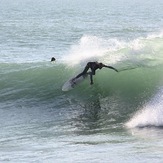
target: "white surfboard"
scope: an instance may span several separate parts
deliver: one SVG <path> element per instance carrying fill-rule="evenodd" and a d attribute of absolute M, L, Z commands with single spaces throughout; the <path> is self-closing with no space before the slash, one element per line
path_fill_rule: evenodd
<path fill-rule="evenodd" d="M 65 83 L 62 87 L 62 91 L 68 91 L 74 88 L 84 80 L 88 75 L 88 74 L 85 75 L 80 77 L 76 79 L 72 78 L 66 82 Z M 73 81 L 71 80 L 74 79 Z"/>

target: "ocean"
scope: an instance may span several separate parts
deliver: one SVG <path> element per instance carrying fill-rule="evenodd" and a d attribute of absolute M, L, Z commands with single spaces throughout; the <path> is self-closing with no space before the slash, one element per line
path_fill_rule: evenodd
<path fill-rule="evenodd" d="M 127 163 L 135 162 L 144 163 L 148 162 L 153 163 L 159 163 L 163 162 L 163 60 L 163 0 L 157 0 L 81 0 L 1 0 L 0 9 L 0 132 L 0 162 L 23 163 Z M 97 61 L 114 67 L 118 69 L 118 73 L 110 69 L 105 68 L 96 71 L 94 78 L 94 84 L 90 86 L 90 80 L 87 78 L 75 88 L 67 92 L 62 91 L 62 87 L 66 81 L 80 73 L 89 61 Z M 55 57 L 56 61 L 51 63 L 51 57 Z"/>

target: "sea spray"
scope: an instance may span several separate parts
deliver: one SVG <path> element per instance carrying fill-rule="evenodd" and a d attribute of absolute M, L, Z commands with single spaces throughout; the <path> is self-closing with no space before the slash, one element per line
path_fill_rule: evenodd
<path fill-rule="evenodd" d="M 102 61 L 103 59 L 107 54 L 108 57 L 108 53 L 111 54 L 111 55 L 109 59 L 110 63 L 114 64 L 119 57 L 115 55 L 113 55 L 113 52 L 115 52 L 119 49 L 125 47 L 125 45 L 123 41 L 120 41 L 114 38 L 112 38 L 108 40 L 100 37 L 88 35 L 85 35 L 80 38 L 79 42 L 71 46 L 68 52 L 68 55 L 64 56 L 63 56 L 62 60 L 64 60 L 67 64 L 72 66 L 75 65 L 86 63 L 89 61 Z"/>
<path fill-rule="evenodd" d="M 66 54 L 61 57 L 61 60 L 67 65 L 72 67 L 78 65 L 82 66 L 84 68 L 87 62 L 92 61 L 97 61 L 114 66 L 118 66 L 116 67 L 123 70 L 129 67 L 131 68 L 142 67 L 147 67 L 156 66 L 163 63 L 162 51 L 163 51 L 162 45 L 163 41 L 162 32 L 161 32 L 157 34 L 152 34 L 146 37 L 139 37 L 133 40 L 128 40 L 128 41 L 115 38 L 110 38 L 108 39 L 91 35 L 83 35 L 79 40 L 79 41 L 70 46 L 69 50 L 66 53 Z"/>

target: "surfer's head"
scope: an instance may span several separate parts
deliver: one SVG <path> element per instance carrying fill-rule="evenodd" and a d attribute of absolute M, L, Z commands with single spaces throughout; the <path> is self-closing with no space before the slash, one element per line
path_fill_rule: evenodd
<path fill-rule="evenodd" d="M 102 63 L 99 63 L 99 69 L 102 69 L 103 65 Z"/>
<path fill-rule="evenodd" d="M 53 56 L 51 59 L 51 62 L 56 60 Z"/>

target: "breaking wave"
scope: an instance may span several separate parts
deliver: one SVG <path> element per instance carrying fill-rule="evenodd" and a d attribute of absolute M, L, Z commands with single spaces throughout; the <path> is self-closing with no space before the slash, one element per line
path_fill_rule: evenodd
<path fill-rule="evenodd" d="M 54 104 L 58 107 L 76 106 L 81 107 L 97 107 L 104 111 L 107 118 L 116 119 L 115 121 L 125 122 L 138 110 L 143 107 L 142 112 L 138 111 L 138 114 L 127 123 L 127 126 L 131 127 L 153 125 L 157 126 L 162 125 L 162 110 L 161 105 L 162 97 L 158 90 L 163 84 L 163 79 L 162 75 L 163 67 L 163 33 L 161 33 L 151 35 L 145 38 L 139 38 L 130 41 L 118 40 L 114 38 L 108 40 L 94 36 L 90 36 L 86 35 L 81 38 L 79 42 L 70 47 L 66 54 L 57 59 L 56 63 L 52 63 L 43 61 L 38 62 L 32 61 L 24 64 L 24 58 L 22 63 L 16 63 L 6 62 L 0 63 L 0 73 L 1 77 L 0 82 L 0 97 L 1 107 L 7 107 L 14 103 L 32 106 Z M 96 76 L 94 76 L 94 85 L 90 86 L 89 78 L 79 85 L 77 88 L 65 93 L 61 89 L 63 84 L 70 78 L 78 74 L 84 67 L 88 61 L 99 61 L 117 68 L 119 73 L 109 69 L 103 68 L 102 70 L 98 70 Z M 155 106 L 147 103 L 156 95 Z M 158 92 L 159 99 L 157 96 Z"/>

